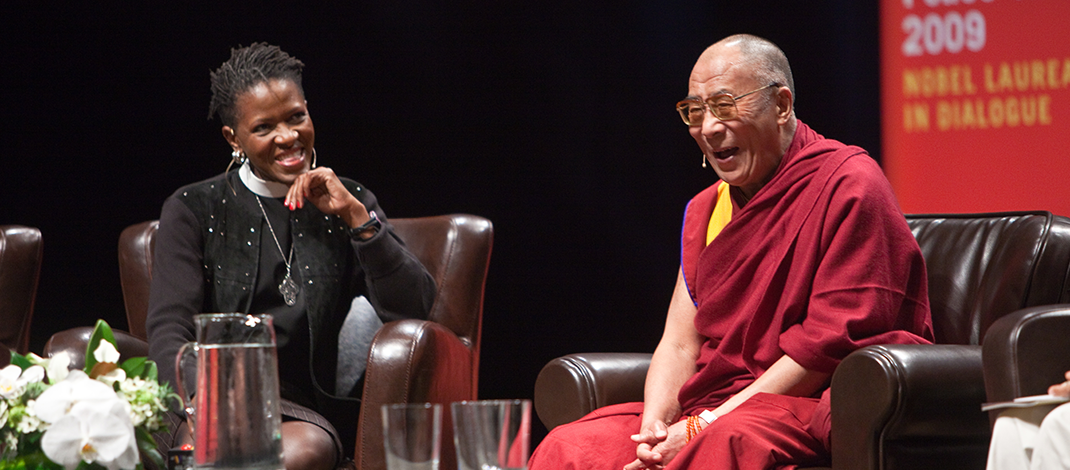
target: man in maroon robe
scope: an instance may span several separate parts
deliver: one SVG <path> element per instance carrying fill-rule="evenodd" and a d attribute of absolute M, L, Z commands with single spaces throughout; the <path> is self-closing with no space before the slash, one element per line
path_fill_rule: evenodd
<path fill-rule="evenodd" d="M 795 90 L 788 61 L 778 46 L 756 36 L 735 35 L 714 44 L 700 56 L 689 79 L 689 97 L 677 105 L 684 122 L 721 180 L 695 197 L 687 206 L 682 234 L 681 267 L 662 338 L 653 355 L 645 386 L 645 402 L 604 407 L 576 422 L 553 429 L 534 453 L 530 465 L 531 470 L 608 469 L 763 469 L 828 464 L 831 433 L 828 385 L 833 370 L 848 353 L 870 344 L 927 343 L 933 339 L 923 258 L 880 168 L 864 150 L 822 137 L 797 119 L 793 109 Z"/>

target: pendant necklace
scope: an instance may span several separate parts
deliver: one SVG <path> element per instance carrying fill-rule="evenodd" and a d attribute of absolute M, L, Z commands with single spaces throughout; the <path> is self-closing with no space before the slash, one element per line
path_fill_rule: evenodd
<path fill-rule="evenodd" d="M 291 264 L 293 253 L 293 242 L 291 242 L 289 257 L 283 259 L 286 266 L 286 274 L 278 288 L 287 306 L 294 306 L 300 289 L 297 283 L 291 278 Z M 269 230 L 281 255 L 285 254 L 279 241 L 258 195 L 255 197 L 268 225 Z"/>

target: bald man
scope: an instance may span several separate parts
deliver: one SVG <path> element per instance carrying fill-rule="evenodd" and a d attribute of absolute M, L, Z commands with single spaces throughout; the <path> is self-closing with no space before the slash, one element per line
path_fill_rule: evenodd
<path fill-rule="evenodd" d="M 645 385 L 645 402 L 606 406 L 577 421 L 554 429 L 531 456 L 531 470 L 650 469 L 759 469 L 828 464 L 830 435 L 829 380 L 837 364 L 852 351 L 871 344 L 925 344 L 933 340 L 924 261 L 882 171 L 863 149 L 822 137 L 796 118 L 794 111 L 794 84 L 786 56 L 775 44 L 755 36 L 735 34 L 705 49 L 692 70 L 687 97 L 676 106 L 690 133 L 720 180 L 694 197 L 685 210 L 681 242 L 681 263 L 663 334 L 652 358 Z"/>

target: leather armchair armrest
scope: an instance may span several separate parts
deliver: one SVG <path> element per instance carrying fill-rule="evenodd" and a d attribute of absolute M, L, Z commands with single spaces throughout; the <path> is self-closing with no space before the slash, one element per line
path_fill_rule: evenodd
<path fill-rule="evenodd" d="M 990 435 L 987 418 L 979 409 L 985 398 L 980 346 L 944 345 L 878 345 L 856 351 L 843 360 L 834 373 L 831 388 L 833 469 L 949 468 L 983 468 Z"/>
<path fill-rule="evenodd" d="M 984 377 L 988 401 L 1005 401 L 1024 396 L 1045 394 L 1050 385 L 1065 381 L 1064 373 L 1070 369 L 1070 303 L 1027 308 L 1000 318 L 987 330 L 983 344 L 983 357 Z M 992 420 L 998 413 L 993 411 Z"/>
<path fill-rule="evenodd" d="M 76 327 L 53 334 L 46 344 L 42 353 L 46 357 L 50 357 L 62 351 L 66 351 L 71 359 L 70 368 L 82 369 L 85 364 L 85 355 L 93 327 Z M 116 342 L 116 346 L 122 360 L 134 357 L 143 357 L 148 356 L 148 345 L 145 341 L 135 337 L 126 332 L 112 329 Z"/>
<path fill-rule="evenodd" d="M 582 353 L 569 355 L 554 359 L 543 368 L 537 377 L 534 394 L 534 404 L 539 418 L 548 429 L 576 420 L 600 407 L 620 403 L 643 401 L 646 375 L 652 355 L 644 353 Z"/>
<path fill-rule="evenodd" d="M 448 408 L 451 402 L 475 399 L 477 383 L 473 383 L 471 369 L 475 366 L 472 352 L 468 344 L 443 325 L 431 321 L 417 320 L 402 320 L 385 324 L 376 335 L 371 346 L 365 375 L 356 456 L 358 468 L 385 468 L 380 407 L 384 404 L 432 402 L 439 403 Z M 444 468 L 456 468 L 450 414 L 447 408 L 444 413 L 442 433 L 441 464 Z"/>

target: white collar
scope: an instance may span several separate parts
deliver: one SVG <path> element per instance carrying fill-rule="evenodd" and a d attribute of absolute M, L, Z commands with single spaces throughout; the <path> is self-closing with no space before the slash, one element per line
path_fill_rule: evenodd
<path fill-rule="evenodd" d="M 289 185 L 277 182 L 267 181 L 255 175 L 248 161 L 247 161 L 239 168 L 239 175 L 241 180 L 250 191 L 257 195 L 265 197 L 278 198 L 285 197 L 289 190 Z"/>

